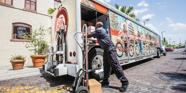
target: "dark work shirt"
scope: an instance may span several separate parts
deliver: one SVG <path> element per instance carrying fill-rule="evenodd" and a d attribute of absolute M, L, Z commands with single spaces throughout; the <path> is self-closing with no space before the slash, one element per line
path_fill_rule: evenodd
<path fill-rule="evenodd" d="M 93 32 L 91 34 L 92 37 L 97 38 L 99 43 L 102 49 L 103 48 L 105 50 L 111 50 L 115 49 L 115 47 L 108 34 L 107 35 L 107 31 L 102 27 L 101 27 L 99 28 L 98 28 Z"/>

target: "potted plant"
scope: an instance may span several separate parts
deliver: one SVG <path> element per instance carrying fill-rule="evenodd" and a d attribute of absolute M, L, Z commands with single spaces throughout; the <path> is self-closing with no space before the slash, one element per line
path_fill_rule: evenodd
<path fill-rule="evenodd" d="M 29 41 L 26 45 L 26 48 L 30 48 L 28 49 L 34 52 L 34 55 L 31 55 L 32 60 L 33 64 L 33 67 L 42 67 L 44 64 L 45 60 L 47 56 L 46 53 L 47 53 L 48 45 L 47 41 L 45 41 L 45 38 L 44 38 L 46 34 L 47 29 L 45 29 L 42 27 L 40 27 L 40 28 L 34 31 L 33 30 L 32 36 L 29 37 L 31 38 L 30 43 Z"/>
<path fill-rule="evenodd" d="M 12 65 L 14 71 L 15 70 L 23 69 L 23 68 L 25 61 L 25 57 L 21 55 L 14 55 L 16 56 L 12 56 L 10 61 Z"/>

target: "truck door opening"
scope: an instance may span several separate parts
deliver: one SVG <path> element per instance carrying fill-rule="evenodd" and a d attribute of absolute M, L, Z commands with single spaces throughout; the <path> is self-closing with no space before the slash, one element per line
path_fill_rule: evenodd
<path fill-rule="evenodd" d="M 109 30 L 109 19 L 108 15 L 106 15 L 97 11 L 95 10 L 97 9 L 90 8 L 86 6 L 82 5 L 81 6 L 81 29 L 84 24 L 85 24 L 89 27 L 90 26 L 95 27 L 96 22 L 100 21 L 103 22 L 104 25 L 103 26 L 108 32 Z M 89 30 L 91 30 L 95 29 L 93 28 L 91 29 Z"/>

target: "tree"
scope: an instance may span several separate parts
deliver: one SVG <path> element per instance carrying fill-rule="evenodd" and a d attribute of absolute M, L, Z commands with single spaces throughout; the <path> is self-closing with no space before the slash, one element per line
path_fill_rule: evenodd
<path fill-rule="evenodd" d="M 133 11 L 134 11 L 134 8 L 132 6 L 126 7 L 128 6 L 120 6 L 117 4 L 115 4 L 116 9 L 117 9 L 122 12 L 131 17 L 132 18 L 136 19 L 136 16 Z"/>
<path fill-rule="evenodd" d="M 169 44 L 166 38 L 164 37 L 162 41 L 163 45 L 167 47 Z"/>

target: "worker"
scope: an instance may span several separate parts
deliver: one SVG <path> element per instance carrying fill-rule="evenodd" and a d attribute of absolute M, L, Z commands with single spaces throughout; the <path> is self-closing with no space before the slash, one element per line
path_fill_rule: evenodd
<path fill-rule="evenodd" d="M 96 30 L 94 32 L 88 33 L 87 37 L 89 38 L 92 37 L 97 38 L 97 39 L 99 43 L 99 44 L 104 51 L 103 57 L 104 65 L 104 78 L 102 82 L 102 86 L 104 87 L 108 87 L 109 85 L 109 81 L 108 79 L 110 75 L 111 67 L 117 77 L 121 82 L 122 85 L 121 86 L 119 90 L 121 91 L 119 92 L 125 92 L 127 88 L 129 83 L 128 82 L 128 81 L 123 72 L 123 70 L 117 58 L 116 48 L 110 38 L 106 31 L 103 27 L 103 23 L 101 22 L 97 22 L 96 25 Z"/>
<path fill-rule="evenodd" d="M 93 23 L 92 22 L 88 22 L 88 26 L 87 31 L 90 33 L 94 31 L 95 31 L 95 27 Z M 97 39 L 93 37 L 92 37 L 88 40 L 91 40 L 92 44 L 94 41 L 95 43 Z"/>

